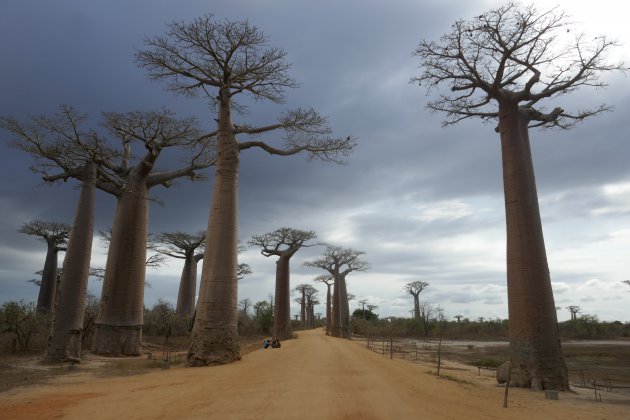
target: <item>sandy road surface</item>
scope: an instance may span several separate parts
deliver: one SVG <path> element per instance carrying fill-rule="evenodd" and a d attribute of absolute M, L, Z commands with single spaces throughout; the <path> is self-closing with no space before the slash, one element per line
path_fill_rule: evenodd
<path fill-rule="evenodd" d="M 398 360 L 392 360 L 364 349 L 359 343 L 328 337 L 317 331 L 300 332 L 298 340 L 286 341 L 281 349 L 260 350 L 247 354 L 242 361 L 224 366 L 196 368 L 183 367 L 136 376 L 98 378 L 80 383 L 46 385 L 12 390 L 0 395 L 0 419 L 44 419 L 53 418 L 78 419 L 331 419 L 630 419 L 630 406 L 596 403 L 577 399 L 569 393 L 562 393 L 559 401 L 545 400 L 543 394 L 518 389 L 510 391 L 510 408 L 502 408 L 503 389 L 493 385 L 491 379 L 467 378 L 455 371 L 445 373 L 473 383 L 443 379 L 429 373 L 430 367 Z"/>

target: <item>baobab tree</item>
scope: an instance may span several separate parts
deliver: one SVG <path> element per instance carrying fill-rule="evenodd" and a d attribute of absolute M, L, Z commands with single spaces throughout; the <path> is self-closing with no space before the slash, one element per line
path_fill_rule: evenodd
<path fill-rule="evenodd" d="M 369 267 L 368 262 L 359 259 L 365 252 L 328 245 L 323 256 L 314 260 L 305 263 L 306 266 L 321 268 L 333 276 L 334 282 L 334 291 L 331 327 L 331 335 L 338 337 L 351 338 L 350 324 L 350 317 L 346 284 L 346 277 L 350 272 L 357 271 L 366 271 Z"/>
<path fill-rule="evenodd" d="M 66 254 L 57 292 L 52 329 L 44 360 L 52 362 L 65 361 L 80 362 L 83 337 L 84 319 L 85 308 L 88 302 L 87 289 L 87 280 L 89 276 L 93 235 L 94 198 L 97 176 L 97 168 L 95 162 L 89 161 L 83 168 L 81 192 L 78 201 L 73 225 L 69 239 Z"/>
<path fill-rule="evenodd" d="M 557 319 L 545 248 L 529 140 L 529 127 L 556 127 L 566 129 L 587 118 L 609 110 L 609 106 L 601 105 L 571 113 L 561 107 L 549 108 L 548 101 L 584 86 L 600 88 L 605 86 L 600 74 L 623 69 L 622 64 L 610 62 L 606 55 L 618 44 L 604 37 L 591 38 L 572 31 L 567 15 L 556 8 L 540 12 L 533 6 L 522 6 L 514 1 L 484 13 L 468 21 L 458 20 L 452 27 L 452 31 L 442 36 L 438 42 L 422 41 L 414 52 L 421 60 L 422 74 L 413 80 L 427 87 L 429 93 L 440 84 L 449 87 L 427 105 L 430 110 L 446 113 L 446 118 L 443 124 L 447 126 L 469 118 L 480 118 L 485 121 L 497 120 L 501 142 L 507 231 L 507 273 L 511 356 L 512 364 L 511 385 L 560 390 L 568 389 L 567 369 L 563 359 L 557 327 Z"/>
<path fill-rule="evenodd" d="M 421 318 L 420 317 L 420 308 L 419 295 L 424 289 L 430 285 L 428 282 L 419 281 L 416 281 L 405 284 L 403 288 L 406 292 L 412 295 L 414 300 L 414 319 L 419 323 Z"/>
<path fill-rule="evenodd" d="M 146 259 L 149 189 L 159 185 L 169 187 L 174 179 L 186 177 L 192 180 L 201 179 L 197 171 L 215 163 L 209 152 L 210 145 L 208 141 L 215 133 L 201 133 L 194 118 L 177 119 L 168 109 L 157 112 L 105 113 L 105 125 L 113 136 L 123 141 L 124 152 L 121 164 L 112 169 L 110 182 L 117 199 L 117 204 L 102 289 L 100 314 L 96 327 L 92 351 L 99 354 L 116 355 L 140 355 Z M 163 171 L 155 170 L 156 162 L 166 148 L 189 148 L 191 152 L 187 159 L 179 168 Z M 132 155 L 132 143 L 141 145 L 146 151 L 140 159 Z"/>
<path fill-rule="evenodd" d="M 203 258 L 203 247 L 205 243 L 206 232 L 202 231 L 195 235 L 177 231 L 179 232 L 164 232 L 153 237 L 156 244 L 153 248 L 155 251 L 163 255 L 179 259 L 184 259 L 184 265 L 181 275 L 176 310 L 176 314 L 181 316 L 192 317 L 195 311 L 195 307 L 197 264 L 199 260 Z"/>
<path fill-rule="evenodd" d="M 298 297 L 294 299 L 296 303 L 300 304 L 300 327 L 306 327 L 306 319 L 307 315 L 306 308 L 307 301 L 306 297 L 309 289 L 313 288 L 311 285 L 304 283 L 297 285 L 293 290 L 298 293 Z"/>
<path fill-rule="evenodd" d="M 69 224 L 56 222 L 49 222 L 37 220 L 33 220 L 23 224 L 18 232 L 38 237 L 47 243 L 47 252 L 43 270 L 36 309 L 36 313 L 52 313 L 54 308 L 55 295 L 57 282 L 58 260 L 58 252 L 65 251 L 71 228 Z"/>
<path fill-rule="evenodd" d="M 43 176 L 44 182 L 53 183 L 71 178 L 82 182 L 73 225 L 62 270 L 55 278 L 59 285 L 55 302 L 55 311 L 49 344 L 45 357 L 46 361 L 80 360 L 81 346 L 85 333 L 83 329 L 88 277 L 92 275 L 90 263 L 93 235 L 94 188 L 104 181 L 102 173 L 99 169 L 99 162 L 107 162 L 121 155 L 106 143 L 95 131 L 82 128 L 82 124 L 88 117 L 78 114 L 71 106 L 62 106 L 57 114 L 52 117 L 33 116 L 29 122 L 20 121 L 11 117 L 0 117 L 0 127 L 5 129 L 15 136 L 13 146 L 30 154 L 33 159 L 32 171 Z"/>
<path fill-rule="evenodd" d="M 306 326 L 309 328 L 315 328 L 315 316 L 314 309 L 315 305 L 320 303 L 318 296 L 319 291 L 312 286 L 306 291 L 305 299 L 306 297 Z"/>
<path fill-rule="evenodd" d="M 565 308 L 570 312 L 571 320 L 572 321 L 576 321 L 577 319 L 577 315 L 581 310 L 581 308 L 579 306 L 575 305 L 570 305 Z"/>
<path fill-rule="evenodd" d="M 365 319 L 365 315 L 364 317 L 365 311 L 365 306 L 369 300 L 367 299 L 362 299 L 358 301 L 358 304 L 362 306 L 361 307 L 362 319 Z"/>
<path fill-rule="evenodd" d="M 261 254 L 267 257 L 272 256 L 277 256 L 276 267 L 275 299 L 276 303 L 274 310 L 274 320 L 272 332 L 273 336 L 280 339 L 285 339 L 291 335 L 290 314 L 290 268 L 289 264 L 292 256 L 303 247 L 312 246 L 306 243 L 316 238 L 315 232 L 283 227 L 273 232 L 260 235 L 254 235 L 249 242 L 250 245 L 261 247 Z"/>
<path fill-rule="evenodd" d="M 195 118 L 177 118 L 169 110 L 143 112 L 137 111 L 125 113 L 103 113 L 108 136 L 82 128 L 87 118 L 70 106 L 64 105 L 54 117 L 32 117 L 30 124 L 6 117 L 0 120 L 2 127 L 12 132 L 17 138 L 18 147 L 29 152 L 41 161 L 38 168 L 47 182 L 64 181 L 71 178 L 80 179 L 80 171 L 88 160 L 96 164 L 97 175 L 96 188 L 115 196 L 117 203 L 101 298 L 101 309 L 95 332 L 93 352 L 111 355 L 138 355 L 140 350 L 146 259 L 149 190 L 158 185 L 169 187 L 174 179 L 184 177 L 194 180 L 200 179 L 198 172 L 214 163 L 211 152 L 213 133 L 202 133 Z M 166 148 L 178 148 L 185 162 L 178 168 L 170 170 L 156 170 L 156 162 Z M 131 152 L 140 145 L 143 155 L 137 156 Z M 114 141 L 122 146 L 116 149 L 110 144 Z"/>
<path fill-rule="evenodd" d="M 233 112 L 243 114 L 244 104 L 235 100 L 242 97 L 275 103 L 283 103 L 285 89 L 297 87 L 297 83 L 287 74 L 290 66 L 285 59 L 286 53 L 280 49 L 268 47 L 268 39 L 262 32 L 247 21 L 227 21 L 215 22 L 212 15 L 206 15 L 189 22 L 174 22 L 168 25 L 167 35 L 144 39 L 145 49 L 136 53 L 137 64 L 146 70 L 152 79 L 168 81 L 170 89 L 177 94 L 206 96 L 216 112 L 217 130 L 217 160 L 200 290 L 188 359 L 189 365 L 195 366 L 227 363 L 241 358 L 237 326 L 236 302 L 237 298 L 237 202 L 240 152 L 250 149 L 261 149 L 272 155 L 286 156 L 304 152 L 311 157 L 337 163 L 355 147 L 352 138 L 332 138 L 326 119 L 312 109 L 300 109 L 284 112 L 275 123 L 254 127 L 245 123 L 234 124 Z M 252 138 L 255 136 L 284 130 L 284 146 Z M 240 141 L 236 136 L 250 136 L 250 141 Z"/>
<path fill-rule="evenodd" d="M 315 282 L 319 282 L 324 284 L 327 286 L 326 301 L 326 334 L 329 335 L 331 334 L 332 302 L 331 287 L 334 283 L 334 278 L 332 274 L 322 274 L 314 279 Z"/>

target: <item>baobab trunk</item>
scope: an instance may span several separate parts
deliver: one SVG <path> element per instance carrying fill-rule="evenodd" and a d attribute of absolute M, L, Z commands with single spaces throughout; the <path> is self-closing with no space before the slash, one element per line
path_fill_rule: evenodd
<path fill-rule="evenodd" d="M 327 283 L 327 287 L 326 308 L 326 332 L 329 336 L 331 332 L 331 317 L 332 313 L 331 308 L 332 303 L 331 300 L 331 285 Z"/>
<path fill-rule="evenodd" d="M 84 312 L 86 304 L 88 279 L 93 238 L 94 195 L 96 179 L 96 164 L 90 163 L 84 168 L 83 182 L 80 194 L 75 217 L 68 244 L 60 282 L 56 295 L 55 311 L 51 334 L 44 360 L 50 362 L 67 361 L 80 362 Z"/>
<path fill-rule="evenodd" d="M 340 300 L 340 285 L 339 274 L 335 275 L 334 276 L 333 303 L 332 314 L 331 329 L 330 334 L 335 337 L 342 337 L 341 328 L 341 305 L 339 304 Z"/>
<path fill-rule="evenodd" d="M 127 190 L 120 195 L 116 209 L 101 296 L 100 314 L 96 324 L 95 336 L 92 351 L 98 354 L 117 356 L 126 355 L 139 355 L 141 350 L 143 315 L 143 304 L 145 281 L 148 208 L 148 193 L 146 185 L 146 178 L 139 176 L 128 183 Z"/>
<path fill-rule="evenodd" d="M 194 366 L 222 364 L 241 359 L 238 331 L 237 302 L 237 250 L 238 230 L 237 221 L 239 154 L 238 144 L 234 135 L 230 114 L 229 92 L 223 90 L 220 94 L 221 100 L 219 107 L 219 124 L 217 138 L 217 159 L 211 211 L 209 221 L 203 264 L 200 292 L 195 314 L 195 320 L 191 335 L 191 344 L 187 357 L 189 365 Z"/>
<path fill-rule="evenodd" d="M 417 323 L 421 322 L 420 321 L 420 309 L 419 298 L 419 294 L 413 294 L 414 302 L 414 318 Z"/>
<path fill-rule="evenodd" d="M 274 337 L 281 339 L 285 339 L 291 336 L 290 319 L 290 266 L 289 266 L 291 255 L 284 255 L 278 258 L 276 270 L 275 298 L 274 319 L 272 332 Z"/>
<path fill-rule="evenodd" d="M 195 309 L 196 282 L 197 266 L 197 257 L 192 252 L 186 255 L 185 261 L 181 276 L 178 296 L 176 309 L 176 313 L 183 316 L 192 317 Z"/>
<path fill-rule="evenodd" d="M 350 323 L 349 308 L 346 285 L 345 276 L 341 276 L 339 281 L 340 289 L 339 299 L 340 313 L 340 327 L 341 337 L 347 338 L 351 338 L 351 335 L 349 323 Z"/>
<path fill-rule="evenodd" d="M 541 389 L 568 390 L 567 368 L 562 357 L 555 306 L 547 261 L 528 134 L 528 120 L 519 114 L 518 106 L 513 103 L 500 103 L 499 129 L 501 137 L 507 232 L 507 277 L 509 316 L 509 335 L 512 366 L 511 385 Z"/>
<path fill-rule="evenodd" d="M 54 308 L 55 297 L 57 281 L 58 263 L 58 244 L 54 241 L 49 239 L 47 242 L 47 253 L 44 266 L 42 273 L 41 284 L 39 291 L 38 300 L 36 310 L 37 313 L 52 313 Z"/>

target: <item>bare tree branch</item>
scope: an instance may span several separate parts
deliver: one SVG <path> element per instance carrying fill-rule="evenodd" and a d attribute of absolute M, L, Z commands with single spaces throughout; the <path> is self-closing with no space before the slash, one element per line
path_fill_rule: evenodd
<path fill-rule="evenodd" d="M 428 92 L 440 85 L 448 85 L 450 92 L 440 94 L 438 98 L 428 103 L 428 109 L 446 113 L 445 125 L 454 124 L 466 118 L 475 117 L 486 120 L 498 118 L 498 113 L 491 102 L 508 100 L 522 103 L 528 117 L 535 122 L 531 127 L 548 127 L 571 128 L 576 122 L 609 110 L 605 105 L 574 113 L 552 111 L 548 113 L 544 111 L 544 105 L 535 109 L 534 106 L 558 95 L 569 93 L 583 86 L 599 88 L 607 86 L 600 77 L 603 73 L 627 70 L 622 63 L 609 61 L 608 53 L 620 44 L 605 37 L 588 38 L 583 34 L 574 35 L 569 17 L 556 7 L 541 12 L 532 5 L 522 6 L 516 2 L 510 2 L 503 6 L 480 15 L 469 21 L 458 20 L 453 26 L 452 32 L 443 35 L 438 42 L 421 41 L 414 53 L 422 60 L 421 65 L 423 72 L 411 80 L 427 87 Z"/>

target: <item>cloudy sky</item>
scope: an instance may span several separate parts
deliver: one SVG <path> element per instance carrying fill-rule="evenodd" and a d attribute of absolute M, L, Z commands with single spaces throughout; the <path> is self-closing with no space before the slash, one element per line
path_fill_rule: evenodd
<path fill-rule="evenodd" d="M 247 19 L 269 36 L 271 45 L 284 49 L 292 65 L 291 74 L 302 87 L 288 93 L 285 106 L 255 104 L 241 121 L 257 124 L 273 121 L 284 108 L 312 107 L 327 116 L 336 135 L 357 137 L 358 147 L 345 166 L 306 161 L 302 156 L 283 158 L 245 150 L 241 159 L 239 218 L 241 241 L 284 226 L 317 231 L 319 240 L 364 251 L 372 269 L 348 276 L 348 292 L 379 306 L 376 312 L 382 316 L 409 316 L 413 299 L 401 289 L 406 282 L 421 280 L 431 283 L 420 298 L 444 308 L 448 316 L 507 318 L 505 251 L 505 225 L 499 139 L 492 126 L 473 119 L 448 128 L 441 128 L 442 116 L 426 110 L 426 90 L 408 82 L 418 71 L 419 60 L 411 54 L 421 39 L 437 40 L 458 17 L 468 19 L 504 2 L 495 0 L 389 0 L 213 0 L 159 0 L 59 1 L 3 0 L 0 5 L 0 114 L 26 119 L 29 114 L 53 114 L 60 104 L 70 104 L 89 115 L 96 126 L 102 111 L 150 110 L 168 106 L 182 116 L 195 115 L 211 130 L 214 117 L 203 99 L 174 97 L 161 83 L 149 81 L 134 62 L 134 50 L 143 46 L 143 38 L 163 34 L 167 23 L 214 13 L 218 19 Z M 605 102 L 615 109 L 567 131 L 534 130 L 530 133 L 551 276 L 560 320 L 570 317 L 566 305 L 579 305 L 584 313 L 599 315 L 600 319 L 630 321 L 630 289 L 620 282 L 630 277 L 630 147 L 627 122 L 630 105 L 630 81 L 626 75 L 605 75 L 609 89 L 597 91 L 584 90 L 556 99 L 556 105 L 571 111 Z M 29 169 L 30 156 L 7 146 L 11 137 L 5 131 L 0 134 L 0 303 L 12 299 L 37 300 L 37 287 L 27 282 L 44 264 L 45 244 L 16 232 L 23 222 L 34 219 L 72 222 L 77 191 L 74 183 L 46 187 Z M 150 206 L 150 232 L 203 230 L 207 224 L 212 186 L 212 170 L 205 182 L 192 184 L 182 181 L 173 189 L 154 189 L 166 206 Z M 625 44 L 614 56 L 630 64 L 630 26 L 626 25 L 630 7 L 614 0 L 587 1 L 556 1 L 573 17 L 578 28 L 592 35 L 605 34 Z M 241 254 L 241 261 L 250 264 L 255 273 L 239 283 L 239 299 L 263 300 L 273 292 L 275 262 L 251 248 Z M 149 270 L 145 301 L 149 307 L 161 297 L 175 303 L 181 266 L 177 259 L 157 270 Z M 321 273 L 302 264 L 324 252 L 321 246 L 301 250 L 292 260 L 292 286 L 310 282 Z M 112 223 L 115 199 L 98 192 L 97 229 L 107 229 Z M 92 265 L 104 266 L 107 252 L 96 239 Z M 91 280 L 90 290 L 99 296 L 101 284 Z M 545 8 L 554 2 L 539 1 Z"/>

